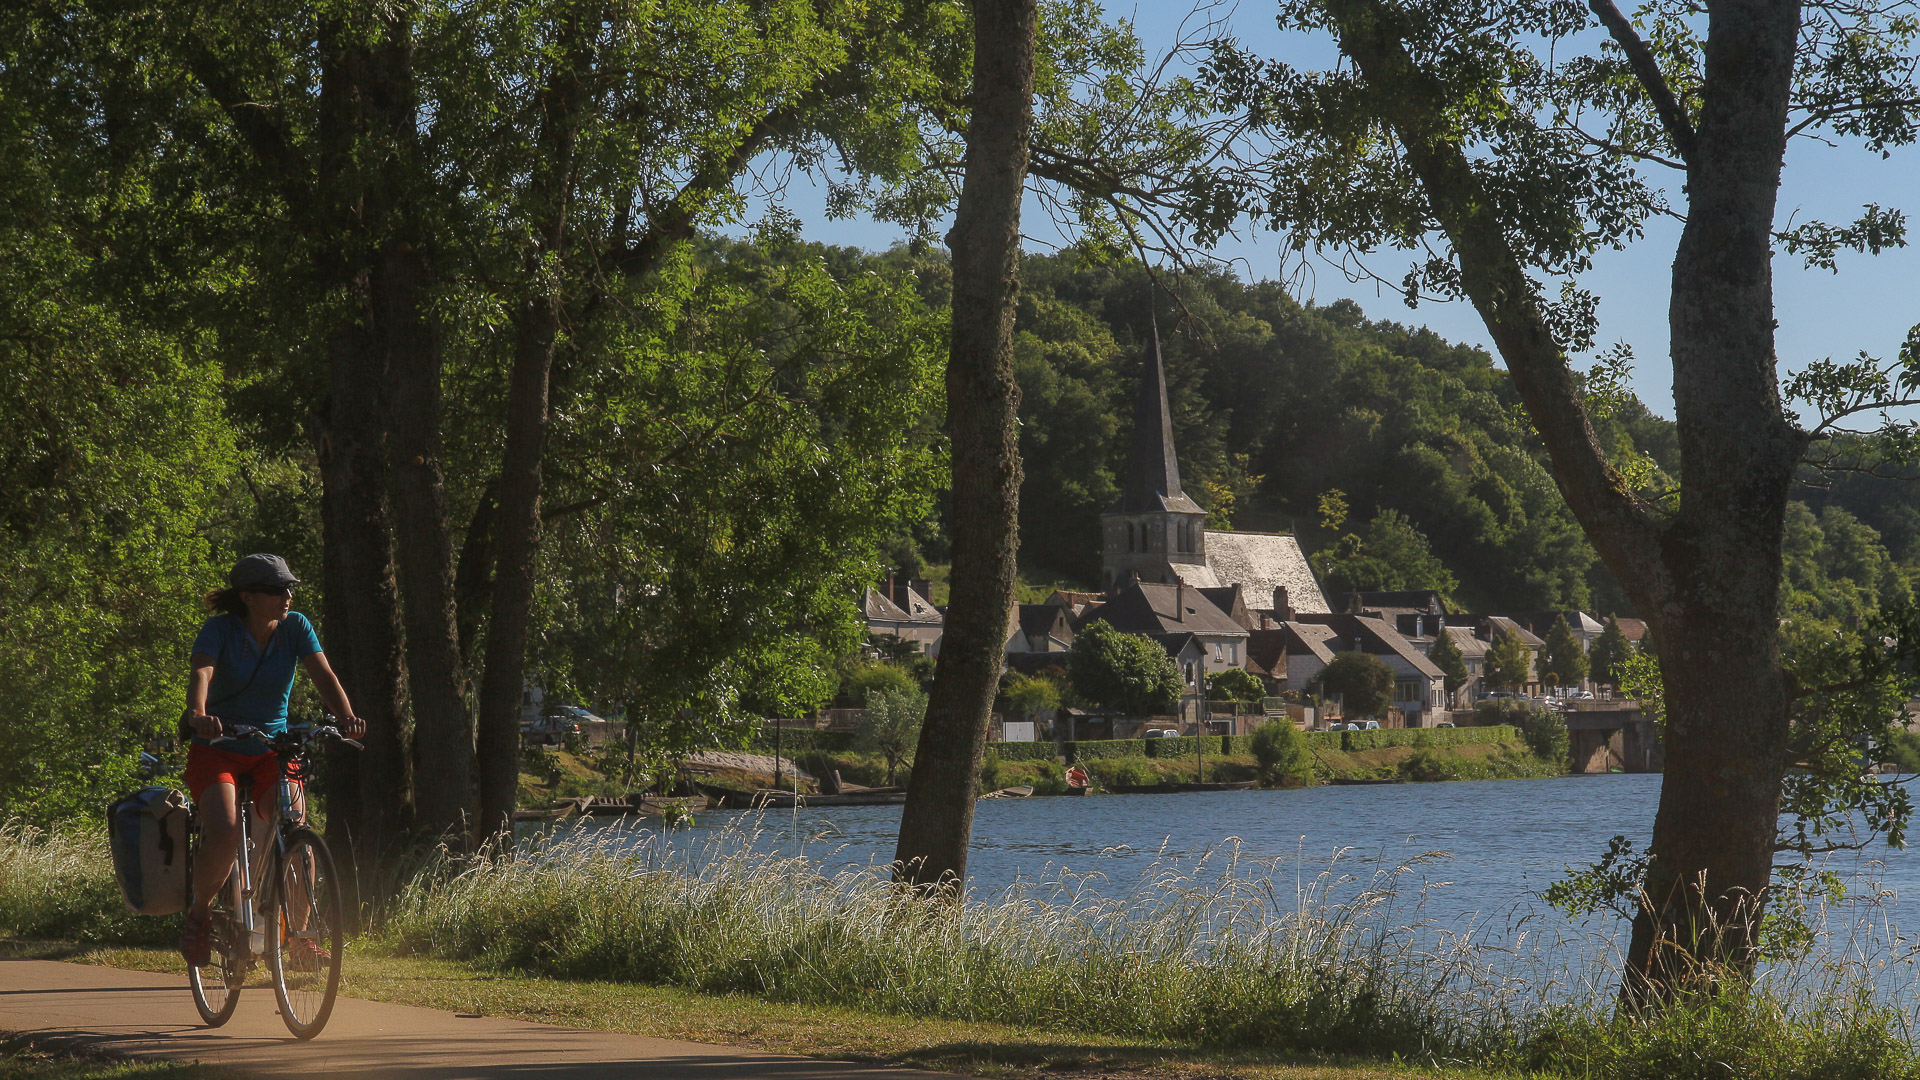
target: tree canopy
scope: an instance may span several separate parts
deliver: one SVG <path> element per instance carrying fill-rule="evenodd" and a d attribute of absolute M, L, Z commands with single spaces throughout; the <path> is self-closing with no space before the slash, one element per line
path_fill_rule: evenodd
<path fill-rule="evenodd" d="M 1182 693 L 1183 685 L 1178 668 L 1160 645 L 1149 638 L 1116 630 L 1108 623 L 1097 620 L 1088 624 L 1076 637 L 1071 651 L 1068 672 L 1074 692 L 1083 700 L 1095 706 L 1118 709 L 1133 715 L 1148 715 L 1170 711 Z"/>

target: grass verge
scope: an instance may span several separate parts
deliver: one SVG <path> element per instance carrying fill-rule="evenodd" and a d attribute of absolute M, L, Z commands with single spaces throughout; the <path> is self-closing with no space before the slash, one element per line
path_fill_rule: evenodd
<path fill-rule="evenodd" d="M 841 1007 L 772 1002 L 745 995 L 715 995 L 621 982 L 557 979 L 493 970 L 470 963 L 377 955 L 356 948 L 343 965 L 343 993 L 364 999 L 559 1025 L 741 1047 L 770 1052 L 940 1070 L 985 1077 L 1027 1080 L 1123 1075 L 1144 1080 L 1371 1080 L 1375 1078 L 1443 1077 L 1447 1080 L 1479 1080 L 1495 1075 L 1484 1070 L 1253 1050 L 1212 1050 L 1169 1042 L 1046 1031 L 1018 1025 L 905 1018 Z M 179 955 L 166 950 L 0 939 L 0 954 L 184 975 Z M 51 1077 L 92 1080 L 93 1073 L 47 1073 Z M 182 1080 L 202 1080 L 199 1075 L 180 1074 Z"/>
<path fill-rule="evenodd" d="M 68 1047 L 53 1047 L 28 1037 L 0 1032 L 0 1080 L 239 1080 L 238 1075 L 229 1070 L 191 1063 L 140 1061 Z"/>
<path fill-rule="evenodd" d="M 360 997 L 798 1053 L 910 1064 L 989 1076 L 1141 1074 L 1152 1077 L 1554 1076 L 1601 1080 L 1920 1080 L 1910 1017 L 1876 993 L 1870 972 L 1838 949 L 1773 969 L 1759 990 L 1728 989 L 1654 1014 L 1616 1014 L 1605 969 L 1576 971 L 1573 985 L 1523 979 L 1511 960 L 1401 924 L 1390 879 L 1337 900 L 1328 878 L 1298 893 L 1224 851 L 1201 863 L 1160 862 L 1129 894 L 1106 898 L 1073 881 L 1038 883 L 950 908 L 909 900 L 869 873 L 825 877 L 809 863 L 722 846 L 698 857 L 649 849 L 641 838 L 601 829 L 589 837 L 511 856 L 447 862 L 416 877 L 386 914 L 379 933 L 350 953 L 349 992 Z M 97 835 L 48 835 L 0 826 L 0 929 L 20 950 L 30 927 L 83 926 L 111 934 L 122 924 L 67 897 L 116 899 Z M 179 960 L 167 951 L 106 947 L 38 947 L 46 957 L 179 971 Z M 171 936 L 172 921 L 152 918 L 136 929 L 148 936 Z"/>

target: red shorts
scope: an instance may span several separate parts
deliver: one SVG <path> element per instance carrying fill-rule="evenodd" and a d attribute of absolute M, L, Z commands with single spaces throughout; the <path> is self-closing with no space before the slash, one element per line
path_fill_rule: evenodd
<path fill-rule="evenodd" d="M 252 790 L 256 811 L 264 816 L 276 810 L 277 788 L 280 771 L 277 755 L 271 752 L 258 755 L 244 755 L 197 743 L 190 746 L 182 780 L 196 804 L 207 788 L 219 783 L 227 783 L 238 787 L 238 777 L 252 776 Z"/>

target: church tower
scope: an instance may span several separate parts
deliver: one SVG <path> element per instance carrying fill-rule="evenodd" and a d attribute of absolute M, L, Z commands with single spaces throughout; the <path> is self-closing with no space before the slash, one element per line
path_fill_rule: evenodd
<path fill-rule="evenodd" d="M 1110 592 L 1124 586 L 1134 574 L 1143 582 L 1177 584 L 1175 563 L 1205 568 L 1205 512 L 1182 491 L 1174 445 L 1164 366 L 1155 322 L 1150 315 L 1150 329 L 1134 416 L 1134 428 L 1122 495 L 1103 515 L 1103 587 Z"/>

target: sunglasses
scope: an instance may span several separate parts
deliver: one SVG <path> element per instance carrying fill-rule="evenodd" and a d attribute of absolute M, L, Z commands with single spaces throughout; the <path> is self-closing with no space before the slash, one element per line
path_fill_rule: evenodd
<path fill-rule="evenodd" d="M 292 587 L 277 587 L 257 586 L 248 588 L 242 591 L 265 595 L 286 597 L 291 595 L 293 591 Z"/>

